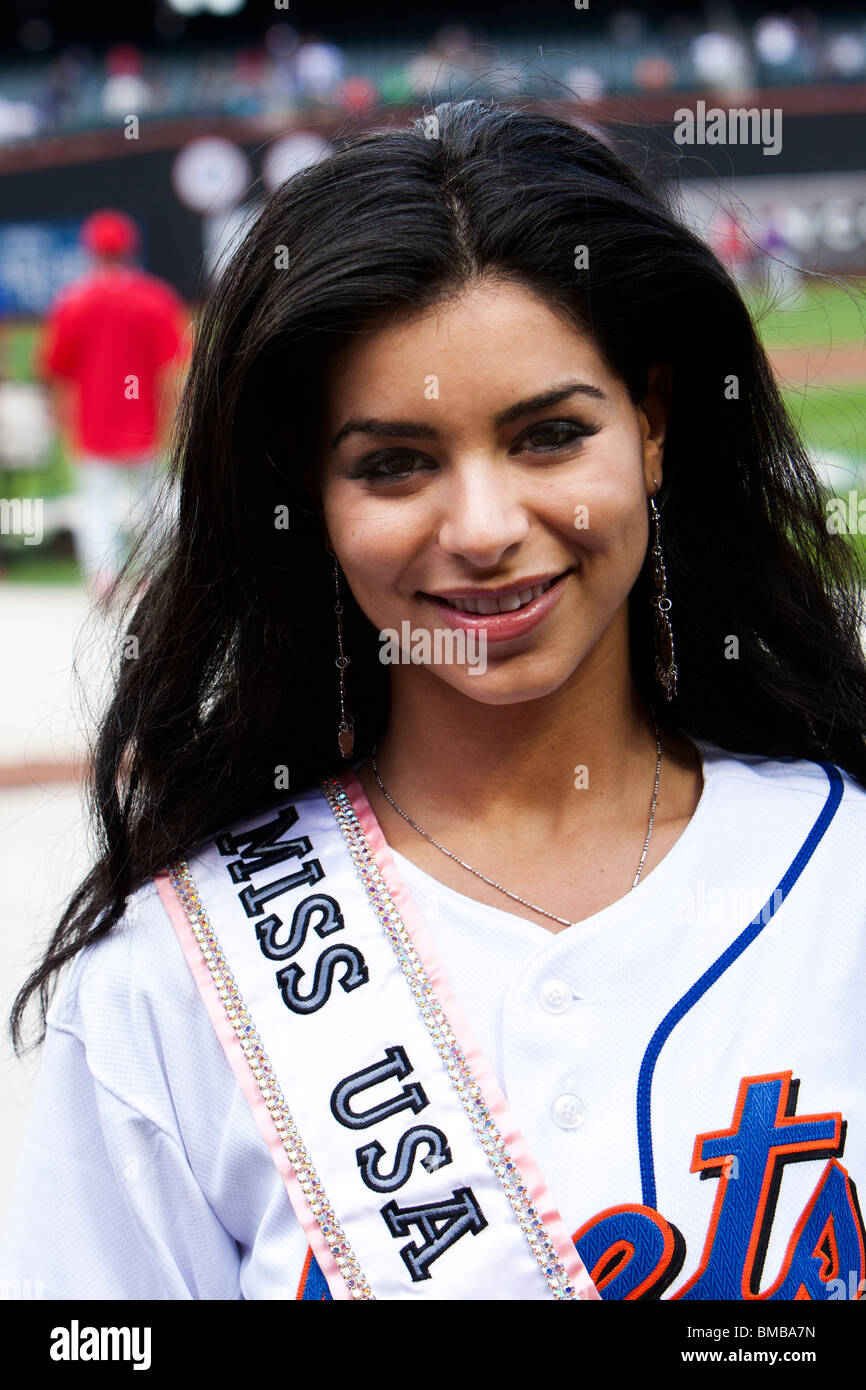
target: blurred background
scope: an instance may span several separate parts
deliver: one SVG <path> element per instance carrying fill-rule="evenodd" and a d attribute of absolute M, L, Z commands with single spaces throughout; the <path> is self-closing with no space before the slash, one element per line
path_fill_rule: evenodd
<path fill-rule="evenodd" d="M 433 4 L 336 4 L 318 0 L 135 0 L 111 8 L 95 0 L 4 0 L 0 20 L 0 876 L 6 892 L 0 914 L 0 1003 L 4 1011 L 43 947 L 92 853 L 81 798 L 81 772 L 91 726 L 120 657 L 117 633 L 93 605 L 107 576 L 92 564 L 96 513 L 123 543 L 133 489 L 145 509 L 164 470 L 166 444 L 197 314 L 217 280 L 224 257 L 274 186 L 326 152 L 336 133 L 411 119 L 443 100 L 475 95 L 541 108 L 610 132 L 659 185 L 675 184 L 682 213 L 713 245 L 739 278 L 829 496 L 845 499 L 852 546 L 865 544 L 856 519 L 866 490 L 866 382 L 861 294 L 866 272 L 866 13 L 844 3 L 788 8 L 735 3 L 619 5 L 608 0 Z M 99 364 L 82 362 L 81 324 L 99 321 L 110 345 L 118 331 L 133 300 L 144 327 L 137 434 L 121 439 L 98 395 Z M 760 144 L 679 145 L 675 138 L 677 110 L 746 107 L 782 112 L 782 147 L 768 154 Z M 0 1214 L 3 1220 L 39 1058 L 15 1061 L 4 1038 L 0 1046 Z M 83 434 L 72 396 L 91 391 L 90 422 Z"/>

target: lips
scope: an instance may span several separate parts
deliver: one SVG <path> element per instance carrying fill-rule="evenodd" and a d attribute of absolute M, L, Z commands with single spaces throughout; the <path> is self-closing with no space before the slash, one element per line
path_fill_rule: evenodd
<path fill-rule="evenodd" d="M 503 595 L 496 594 L 450 598 L 439 597 L 440 601 L 459 611 L 472 614 L 489 615 L 500 613 L 517 611 L 547 591 L 555 581 L 551 578 L 545 582 Z"/>
<path fill-rule="evenodd" d="M 572 572 L 568 570 L 561 574 L 518 587 L 513 585 L 489 592 L 479 589 L 462 593 L 453 591 L 448 595 L 423 594 L 424 598 L 435 608 L 441 621 L 448 627 L 482 634 L 488 643 L 500 644 L 525 636 L 540 624 L 557 605 L 564 591 L 566 578 Z"/>

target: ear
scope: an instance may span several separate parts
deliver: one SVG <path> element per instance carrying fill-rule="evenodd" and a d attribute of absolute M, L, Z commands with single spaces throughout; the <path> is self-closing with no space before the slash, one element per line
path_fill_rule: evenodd
<path fill-rule="evenodd" d="M 672 371 L 669 363 L 662 361 L 653 364 L 647 371 L 647 391 L 637 410 L 643 444 L 644 476 L 648 495 L 653 495 L 661 487 L 664 444 L 669 422 L 672 390 Z"/>

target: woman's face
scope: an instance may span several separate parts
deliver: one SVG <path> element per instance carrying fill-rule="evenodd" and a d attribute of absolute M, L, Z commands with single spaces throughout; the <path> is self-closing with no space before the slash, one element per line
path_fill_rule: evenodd
<path fill-rule="evenodd" d="M 593 344 L 529 288 L 490 278 L 449 302 L 352 341 L 335 363 L 327 381 L 320 454 L 322 501 L 328 536 L 357 603 L 377 629 L 401 634 L 404 648 L 428 659 L 394 666 L 394 680 L 441 681 L 481 703 L 506 704 L 542 697 L 560 688 L 592 652 L 594 661 L 628 661 L 627 598 L 644 560 L 648 537 L 647 498 L 662 480 L 661 453 L 666 420 L 661 394 L 662 368 L 650 372 L 650 392 L 638 408 Z"/>

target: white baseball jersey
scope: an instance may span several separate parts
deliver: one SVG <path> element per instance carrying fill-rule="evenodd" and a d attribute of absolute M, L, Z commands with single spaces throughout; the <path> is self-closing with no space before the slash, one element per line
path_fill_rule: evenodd
<path fill-rule="evenodd" d="M 856 1297 L 866 1286 L 864 1235 L 855 1184 L 866 1179 L 866 989 L 866 791 L 829 764 L 738 755 L 701 742 L 705 787 L 690 823 L 663 860 L 618 902 L 558 933 L 449 889 L 397 852 L 392 857 L 575 1246 L 603 1299 L 824 1299 Z M 171 1299 L 329 1299 L 330 1293 L 206 1009 L 155 886 L 141 887 L 109 936 L 78 955 L 50 1011 L 47 1041 L 4 1245 L 2 1275 L 41 1281 L 46 1298 Z M 496 1270 L 470 1296 L 497 1298 Z"/>

